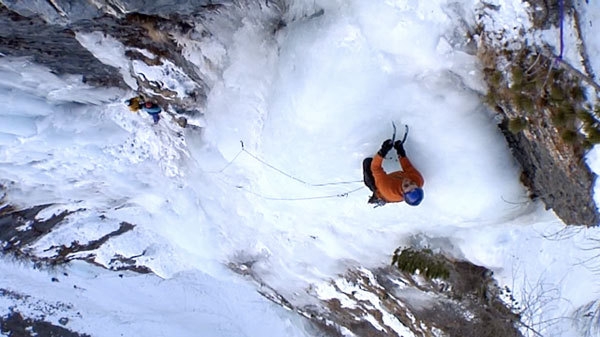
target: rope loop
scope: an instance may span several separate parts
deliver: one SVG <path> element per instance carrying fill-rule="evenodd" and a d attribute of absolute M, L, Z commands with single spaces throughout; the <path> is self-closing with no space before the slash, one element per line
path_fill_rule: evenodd
<path fill-rule="evenodd" d="M 239 152 L 221 169 L 218 171 L 208 173 L 223 173 L 239 156 L 243 152 L 255 160 L 268 167 L 291 179 L 306 185 L 314 187 L 320 187 L 337 185 L 358 183 L 362 183 L 362 180 L 320 183 L 316 184 L 307 182 L 289 174 L 265 161 L 247 150 L 246 149 L 243 141 L 240 139 L 241 148 Z M 264 196 L 258 193 L 249 190 L 240 185 L 233 186 L 238 189 L 242 189 L 249 193 L 268 200 L 281 200 L 290 201 L 309 200 L 342 197 L 348 197 L 350 193 L 352 193 L 362 189 L 365 186 L 362 186 L 353 190 L 333 195 L 292 198 L 277 198 Z"/>

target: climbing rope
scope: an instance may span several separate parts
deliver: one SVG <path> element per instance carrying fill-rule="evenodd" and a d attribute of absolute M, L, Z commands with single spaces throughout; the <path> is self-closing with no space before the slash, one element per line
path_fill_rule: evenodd
<path fill-rule="evenodd" d="M 336 182 L 320 183 L 316 184 L 307 182 L 303 180 L 293 176 L 270 164 L 248 151 L 246 150 L 242 141 L 240 141 L 242 145 L 242 149 L 241 151 L 245 153 L 254 159 L 268 167 L 272 169 L 289 178 L 309 186 L 318 187 L 335 185 L 350 184 L 355 183 L 362 182 L 362 180 L 348 181 Z"/>
<path fill-rule="evenodd" d="M 562 61 L 564 46 L 564 0 L 559 0 L 559 31 L 560 29 L 559 37 L 560 35 L 559 42 L 559 54 L 556 59 L 556 61 L 557 65 L 560 61 Z"/>
<path fill-rule="evenodd" d="M 291 179 L 299 182 L 308 186 L 317 187 L 350 184 L 364 182 L 361 180 L 319 183 L 311 183 L 291 175 L 264 160 L 245 149 L 243 141 L 240 141 L 241 147 L 240 151 L 221 169 L 215 172 L 207 172 L 210 173 L 223 173 L 229 166 L 234 163 L 243 152 L 255 160 L 277 172 Z M 342 193 L 320 196 L 287 198 L 271 197 L 260 194 L 236 184 L 235 188 L 242 189 L 246 192 L 264 199 L 268 200 L 291 201 L 311 200 L 318 199 L 337 198 L 346 197 L 350 194 L 364 188 L 364 186 Z M 227 182 L 222 179 L 222 181 Z"/>
<path fill-rule="evenodd" d="M 281 201 L 300 201 L 311 200 L 322 199 L 341 198 L 348 197 L 352 193 L 360 190 L 364 188 L 364 186 L 362 186 L 353 190 L 342 193 L 329 195 L 320 196 L 302 197 L 283 198 L 281 197 L 272 197 L 266 196 L 256 192 L 250 190 L 242 186 L 235 186 L 236 188 L 241 189 L 248 193 L 256 196 L 266 200 Z"/>

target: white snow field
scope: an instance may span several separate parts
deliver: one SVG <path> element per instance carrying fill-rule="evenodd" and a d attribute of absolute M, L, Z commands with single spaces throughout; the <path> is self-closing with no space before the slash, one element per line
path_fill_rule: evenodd
<path fill-rule="evenodd" d="M 57 204 L 41 217 L 64 210 L 85 209 L 36 243 L 34 253 L 50 255 L 49 247 L 102 236 L 116 229 L 122 220 L 136 225 L 134 230 L 108 241 L 95 260 L 106 265 L 115 253 L 130 257 L 144 253 L 139 259 L 159 276 L 114 273 L 80 262 L 58 270 L 32 269 L 30 265 L 1 258 L 0 286 L 32 296 L 17 308 L 39 316 L 41 308 L 57 301 L 72 304 L 76 311 L 49 309 L 43 313 L 48 321 L 69 316 L 67 328 L 99 336 L 314 336 L 300 318 L 261 297 L 251 283 L 225 268 L 226 263 L 254 261 L 253 270 L 268 284 L 292 301 L 303 302 L 309 284 L 320 284 L 354 266 L 375 267 L 390 263 L 394 248 L 416 242 L 493 269 L 500 284 L 510 287 L 524 306 L 526 322 L 546 336 L 577 336 L 570 315 L 580 306 L 599 297 L 594 257 L 599 236 L 596 228 L 566 228 L 554 214 L 529 199 L 519 180 L 520 171 L 491 113 L 480 100 L 485 89 L 476 57 L 454 48 L 451 39 L 456 23 L 449 14 L 447 1 L 300 1 L 291 13 L 311 13 L 311 8 L 324 7 L 324 15 L 292 21 L 275 35 L 255 17 L 241 21 L 238 27 L 201 43 L 187 42 L 185 51 L 190 59 L 202 51 L 223 71 L 215 71 L 202 122 L 202 130 L 182 129 L 166 117 L 156 126 L 148 115 L 131 113 L 123 103 L 133 93 L 87 87 L 76 77 L 58 77 L 24 59 L 0 58 L 0 182 L 7 186 L 6 201 L 21 207 L 50 203 Z M 373 155 L 392 132 L 392 120 L 402 135 L 406 123 L 410 128 L 405 151 L 424 177 L 425 200 L 417 207 L 394 203 L 376 209 L 366 203 L 370 193 L 362 184 L 362 159 Z M 77 38 L 109 63 L 160 77 L 161 71 L 126 62 L 118 42 L 92 34 Z M 521 1 L 492 1 L 505 7 L 507 16 L 522 12 Z M 477 1 L 454 1 L 469 14 Z M 596 22 L 600 8 L 592 3 L 586 15 Z M 391 153 L 385 163 L 386 170 L 399 168 Z M 596 148 L 589 156 L 590 164 L 599 170 Z M 590 31 L 590 45 L 600 46 L 599 38 Z M 187 83 L 169 83 L 175 90 Z"/>

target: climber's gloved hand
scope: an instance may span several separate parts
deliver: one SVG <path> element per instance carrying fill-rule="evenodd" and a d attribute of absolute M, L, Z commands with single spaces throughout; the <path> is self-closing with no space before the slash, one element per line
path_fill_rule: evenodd
<path fill-rule="evenodd" d="M 378 154 L 382 157 L 385 157 L 389 151 L 393 147 L 393 143 L 391 139 L 388 139 L 383 142 L 379 151 L 378 150 Z"/>
<path fill-rule="evenodd" d="M 393 148 L 394 147 L 396 149 L 398 156 L 402 157 L 406 157 L 406 153 L 404 148 L 403 146 L 403 142 L 399 140 L 397 140 L 394 144 Z"/>

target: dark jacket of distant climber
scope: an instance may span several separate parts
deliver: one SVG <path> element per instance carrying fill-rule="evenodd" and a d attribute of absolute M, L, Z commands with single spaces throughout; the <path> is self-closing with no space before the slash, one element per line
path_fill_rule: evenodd
<path fill-rule="evenodd" d="M 132 112 L 136 112 L 141 109 L 147 113 L 152 117 L 155 124 L 159 122 L 160 118 L 160 114 L 162 111 L 161 107 L 157 104 L 152 102 L 144 101 L 143 97 L 137 96 L 132 98 L 125 101 L 129 108 Z"/>
<path fill-rule="evenodd" d="M 162 110 L 157 104 L 150 102 L 145 102 L 142 106 L 142 110 L 143 110 L 147 113 L 153 118 L 154 124 L 158 123 L 160 119 L 160 115 L 159 115 Z"/>

